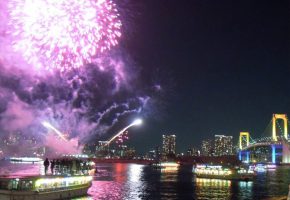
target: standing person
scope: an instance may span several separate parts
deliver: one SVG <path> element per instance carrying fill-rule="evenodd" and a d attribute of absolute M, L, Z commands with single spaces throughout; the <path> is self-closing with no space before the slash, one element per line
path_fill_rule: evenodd
<path fill-rule="evenodd" d="M 51 169 L 51 174 L 54 174 L 55 160 L 52 160 L 51 163 L 50 167 Z"/>
<path fill-rule="evenodd" d="M 48 170 L 49 165 L 49 161 L 47 157 L 44 162 L 45 172 L 46 175 Z"/>

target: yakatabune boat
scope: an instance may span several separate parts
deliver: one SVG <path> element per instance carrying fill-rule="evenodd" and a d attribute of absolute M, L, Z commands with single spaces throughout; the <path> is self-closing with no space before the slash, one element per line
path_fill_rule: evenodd
<path fill-rule="evenodd" d="M 197 165 L 193 170 L 194 174 L 199 178 L 221 179 L 232 180 L 243 180 L 245 181 L 252 180 L 254 176 L 255 175 L 253 170 L 242 168 L 225 168 L 221 166 L 217 165 L 218 166 L 206 165 Z"/>
<path fill-rule="evenodd" d="M 25 176 L 14 176 L 0 177 L 0 200 L 45 200 L 68 199 L 87 195 L 87 191 L 91 186 L 92 180 L 92 176 L 84 175 L 78 176 Z"/>

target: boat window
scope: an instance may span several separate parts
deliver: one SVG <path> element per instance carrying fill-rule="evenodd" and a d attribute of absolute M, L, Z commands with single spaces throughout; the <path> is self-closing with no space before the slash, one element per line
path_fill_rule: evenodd
<path fill-rule="evenodd" d="M 33 188 L 33 182 L 30 180 L 22 180 L 20 184 L 20 188 L 18 189 L 23 190 L 32 190 Z"/>
<path fill-rule="evenodd" d="M 17 190 L 18 188 L 19 183 L 19 179 L 13 179 L 12 182 L 12 188 L 13 190 Z"/>
<path fill-rule="evenodd" d="M 35 189 L 40 190 L 38 191 L 49 190 L 53 190 L 60 189 L 66 187 L 71 187 L 84 184 L 89 184 L 91 180 L 91 177 L 66 177 L 64 178 L 54 178 L 42 179 L 38 179 L 35 183 Z"/>
<path fill-rule="evenodd" d="M 8 183 L 10 182 L 6 181 L 0 181 L 0 189 L 8 189 Z"/>

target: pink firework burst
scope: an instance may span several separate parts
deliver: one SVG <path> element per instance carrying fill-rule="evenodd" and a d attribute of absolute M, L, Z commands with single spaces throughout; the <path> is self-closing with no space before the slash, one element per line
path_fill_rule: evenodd
<path fill-rule="evenodd" d="M 38 68 L 44 68 L 50 70 L 57 69 L 61 71 L 69 70 L 80 67 L 87 63 L 91 63 L 93 57 L 98 55 L 108 50 L 112 47 L 117 45 L 121 34 L 120 30 L 122 26 L 116 6 L 111 0 L 13 0 L 8 0 L 9 24 L 9 34 L 11 34 L 13 39 L 13 47 L 15 51 L 23 53 L 24 60 Z"/>

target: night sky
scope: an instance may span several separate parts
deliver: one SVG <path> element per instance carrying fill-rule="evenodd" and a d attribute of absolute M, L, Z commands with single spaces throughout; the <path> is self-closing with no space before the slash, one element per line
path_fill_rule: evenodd
<path fill-rule="evenodd" d="M 185 0 L 181 1 L 165 0 L 146 0 L 139 4 L 133 22 L 133 32 L 123 45 L 141 68 L 142 79 L 152 80 L 164 95 L 160 104 L 160 110 L 147 117 L 142 127 L 131 128 L 131 142 L 139 152 L 145 152 L 161 144 L 161 134 L 177 134 L 177 151 L 184 151 L 191 146 L 199 147 L 202 139 L 212 138 L 216 134 L 233 135 L 236 143 L 240 131 L 249 131 L 253 138 L 260 136 L 270 122 L 273 113 L 283 113 L 290 114 L 290 79 L 289 66 L 290 18 L 289 1 L 231 1 Z"/>

